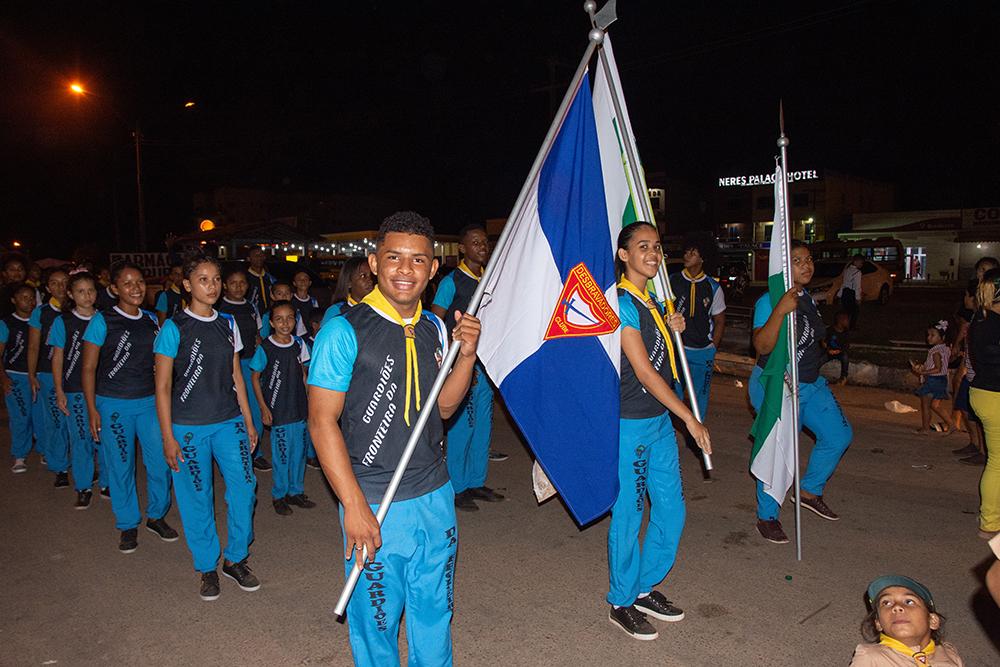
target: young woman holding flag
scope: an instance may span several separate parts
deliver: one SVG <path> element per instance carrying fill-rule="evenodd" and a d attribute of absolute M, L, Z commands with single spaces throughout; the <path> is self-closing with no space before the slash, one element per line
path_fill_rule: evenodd
<path fill-rule="evenodd" d="M 797 344 L 796 349 L 799 386 L 799 426 L 810 429 L 817 439 L 800 485 L 802 506 L 827 520 L 835 521 L 840 518 L 823 501 L 823 490 L 852 439 L 852 430 L 819 370 L 826 357 L 820 342 L 825 336 L 825 327 L 814 300 L 804 288 L 813 277 L 813 261 L 808 245 L 793 239 L 790 244 L 792 267 L 793 287 L 784 294 L 773 309 L 768 292 L 763 294 L 755 304 L 753 314 L 753 343 L 759 357 L 749 379 L 749 396 L 753 408 L 759 411 L 765 396 L 761 376 L 769 355 L 775 349 L 783 323 L 788 313 L 795 312 Z M 773 543 L 786 544 L 788 540 L 778 519 L 780 506 L 765 490 L 763 482 L 757 480 L 757 528 L 762 537 Z"/>
<path fill-rule="evenodd" d="M 647 282 L 658 274 L 662 261 L 662 249 L 656 228 L 648 222 L 638 221 L 624 227 L 618 238 L 617 262 L 620 281 L 618 291 L 621 322 L 621 410 L 619 448 L 619 494 L 611 511 L 608 544 L 610 589 L 607 599 L 612 606 L 609 619 L 635 639 L 651 640 L 659 636 L 646 615 L 665 621 L 682 621 L 684 613 L 653 588 L 661 582 L 673 566 L 685 519 L 685 511 L 675 433 L 670 417 L 671 412 L 683 421 L 700 449 L 711 454 L 710 434 L 672 389 L 678 375 L 673 341 L 669 330 L 684 331 L 684 317 L 676 312 L 665 317 L 661 304 L 644 288 Z M 643 544 L 638 543 L 646 494 L 651 498 L 650 518 Z"/>

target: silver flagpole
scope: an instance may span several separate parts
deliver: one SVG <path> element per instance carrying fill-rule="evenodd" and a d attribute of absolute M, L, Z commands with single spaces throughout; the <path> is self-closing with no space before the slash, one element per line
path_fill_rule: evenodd
<path fill-rule="evenodd" d="M 618 97 L 615 83 L 618 79 L 612 76 L 610 65 L 601 47 L 598 57 L 608 81 L 615 113 L 619 122 L 620 136 L 625 152 L 629 171 L 628 176 L 632 183 L 633 198 L 637 200 L 644 220 L 656 224 L 641 171 L 637 150 L 627 129 L 621 103 Z M 699 422 L 704 423 L 696 398 L 693 382 L 680 333 L 673 331 L 674 345 L 680 363 L 686 390 L 692 413 Z M 658 294 L 663 297 L 668 313 L 674 313 L 674 297 L 667 278 L 665 263 L 661 261 L 660 268 L 653 282 Z M 595 30 L 599 30 L 594 14 L 595 2 L 587 2 L 584 7 L 590 15 Z M 707 472 L 713 469 L 710 455 L 702 450 L 703 460 Z"/>
<path fill-rule="evenodd" d="M 802 558 L 799 447 L 799 395 L 797 345 L 795 318 L 796 310 L 788 315 L 789 376 L 792 399 L 792 425 L 794 436 L 794 450 L 795 454 L 794 471 L 794 485 L 796 557 L 799 562 Z M 781 194 L 784 219 L 782 223 L 785 227 L 785 242 L 781 248 L 784 270 L 785 285 L 794 286 L 792 269 L 791 244 L 793 230 L 790 217 L 788 189 L 787 149 L 789 142 L 784 130 L 783 105 L 779 102 L 780 135 L 777 144 L 781 152 L 782 180 Z"/>
<path fill-rule="evenodd" d="M 588 35 L 589 43 L 539 151 L 497 242 L 495 249 L 481 277 L 477 288 L 471 298 L 466 312 L 473 315 L 477 312 L 489 278 L 512 230 L 514 221 L 520 216 L 525 203 L 573 98 L 594 51 L 603 39 L 604 33 L 594 28 Z M 381 526 L 392 502 L 412 454 L 431 414 L 432 409 L 425 409 L 421 411 L 398 464 L 376 512 L 376 518 Z M 460 345 L 451 344 L 430 391 L 424 402 L 425 406 L 435 404 L 460 350 Z M 355 566 L 351 569 L 334 610 L 335 615 L 343 617 L 350 598 L 356 586 L 368 554 L 366 548 Z"/>

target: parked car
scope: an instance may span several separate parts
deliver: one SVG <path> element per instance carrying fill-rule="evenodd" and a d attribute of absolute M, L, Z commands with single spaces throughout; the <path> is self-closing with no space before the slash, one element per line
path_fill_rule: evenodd
<path fill-rule="evenodd" d="M 724 289 L 727 297 L 731 299 L 738 299 L 742 297 L 749 283 L 749 274 L 746 263 L 741 260 L 726 262 L 720 266 L 718 274 L 718 280 L 720 284 Z"/>
<path fill-rule="evenodd" d="M 818 300 L 825 300 L 829 303 L 834 303 L 837 292 L 843 283 L 843 271 L 848 263 L 841 261 L 817 261 L 815 267 L 813 278 L 809 285 L 809 292 Z M 884 268 L 865 259 L 861 269 L 861 290 L 860 301 L 878 301 L 883 304 L 887 303 L 893 291 L 893 281 L 889 272 Z"/>

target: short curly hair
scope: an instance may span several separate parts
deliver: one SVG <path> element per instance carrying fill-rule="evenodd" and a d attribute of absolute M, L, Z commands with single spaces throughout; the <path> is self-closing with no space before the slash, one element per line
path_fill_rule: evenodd
<path fill-rule="evenodd" d="M 376 240 L 376 247 L 380 246 L 385 240 L 387 234 L 396 232 L 424 236 L 434 243 L 434 230 L 429 219 L 413 211 L 398 211 L 384 219 L 379 228 Z"/>

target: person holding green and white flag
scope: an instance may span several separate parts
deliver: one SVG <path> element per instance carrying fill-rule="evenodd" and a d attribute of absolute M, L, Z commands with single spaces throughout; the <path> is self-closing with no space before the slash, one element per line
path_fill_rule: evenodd
<path fill-rule="evenodd" d="M 787 238 L 788 223 L 784 205 L 784 172 L 779 165 L 775 175 L 775 195 L 776 207 L 770 250 L 768 290 L 755 304 L 753 315 L 753 342 L 759 358 L 749 380 L 750 401 L 757 413 L 751 432 L 754 438 L 750 469 L 757 480 L 757 528 L 763 538 L 775 543 L 789 542 L 779 520 L 780 506 L 793 482 L 797 457 L 791 392 L 789 386 L 788 314 L 794 312 L 798 379 L 798 422 L 816 435 L 816 442 L 800 484 L 801 506 L 832 522 L 840 518 L 824 503 L 823 490 L 852 439 L 852 430 L 819 370 L 824 358 L 820 342 L 825 334 L 825 327 L 815 302 L 805 289 L 813 275 L 813 260 L 808 246 L 803 242 Z M 784 259 L 790 253 L 792 287 L 786 287 Z"/>

